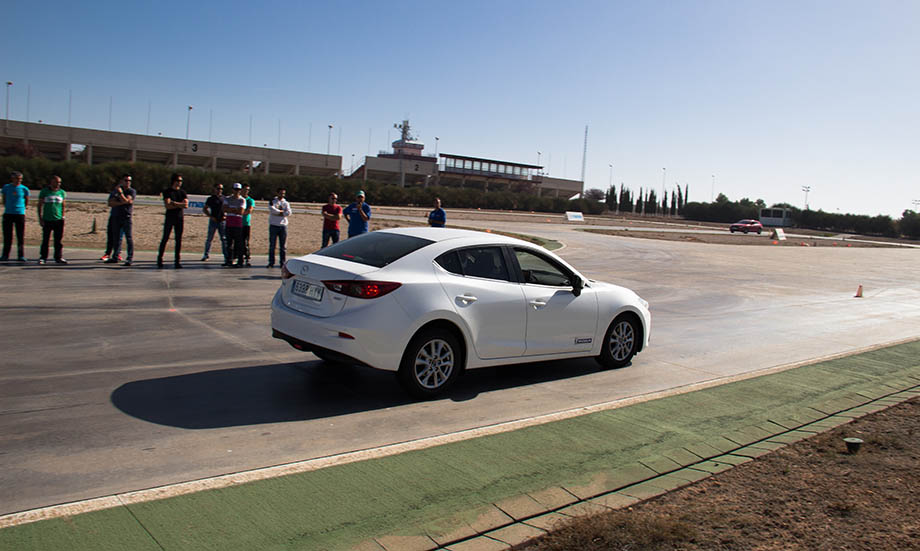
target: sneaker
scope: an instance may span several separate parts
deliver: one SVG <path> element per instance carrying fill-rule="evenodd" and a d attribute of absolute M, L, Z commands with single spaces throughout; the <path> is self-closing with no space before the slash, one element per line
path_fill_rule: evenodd
<path fill-rule="evenodd" d="M 110 255 L 109 254 L 105 254 L 100 257 L 101 262 L 102 261 L 107 261 L 110 257 Z"/>
<path fill-rule="evenodd" d="M 246 268 L 247 267 L 251 267 L 251 265 L 250 261 L 247 260 L 245 263 Z"/>
<path fill-rule="evenodd" d="M 180 269 L 184 267 L 180 264 L 181 263 L 176 262 L 174 265 L 175 270 L 176 269 Z"/>
<path fill-rule="evenodd" d="M 117 257 L 117 261 L 122 261 L 123 259 L 122 255 L 120 253 Z"/>
<path fill-rule="evenodd" d="M 157 260 L 156 264 L 157 268 L 163 268 L 164 266 L 164 265 L 161 259 L 157 259 Z"/>
<path fill-rule="evenodd" d="M 45 259 L 39 259 L 37 262 L 37 264 L 41 265 L 45 264 Z"/>
<path fill-rule="evenodd" d="M 27 258 L 23 257 L 25 256 L 21 256 L 16 260 L 19 262 L 27 262 Z"/>
<path fill-rule="evenodd" d="M 223 267 L 231 267 L 233 264 L 229 262 L 226 262 L 220 265 Z"/>
<path fill-rule="evenodd" d="M 104 261 L 106 262 L 103 263 L 110 264 L 117 264 L 119 261 L 119 259 L 114 257 L 111 257 Z"/>
<path fill-rule="evenodd" d="M 130 266 L 132 265 L 132 261 L 130 260 L 126 260 L 123 264 L 123 266 Z"/>
<path fill-rule="evenodd" d="M 268 264 L 267 263 L 266 268 L 272 268 L 275 266 L 272 264 Z"/>
<path fill-rule="evenodd" d="M 64 265 L 68 264 L 68 261 L 66 259 L 62 258 L 58 259 L 57 259 L 54 261 L 58 264 L 64 264 Z"/>
<path fill-rule="evenodd" d="M 207 255 L 203 255 L 201 259 L 202 262 L 207 261 L 209 260 L 209 256 Z"/>

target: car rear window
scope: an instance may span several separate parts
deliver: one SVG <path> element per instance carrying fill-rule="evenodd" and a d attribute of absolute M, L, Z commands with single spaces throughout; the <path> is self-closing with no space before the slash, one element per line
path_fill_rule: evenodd
<path fill-rule="evenodd" d="M 434 242 L 435 241 L 417 237 L 397 234 L 378 232 L 370 232 L 343 241 L 313 253 L 318 255 L 341 259 L 381 268 L 417 250 Z"/>

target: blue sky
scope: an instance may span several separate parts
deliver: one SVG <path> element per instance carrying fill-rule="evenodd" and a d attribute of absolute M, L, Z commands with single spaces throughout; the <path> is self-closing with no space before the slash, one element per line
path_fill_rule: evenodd
<path fill-rule="evenodd" d="M 451 153 L 530 163 L 541 162 L 554 177 L 580 178 L 585 126 L 589 126 L 585 186 L 606 189 L 611 180 L 635 190 L 690 185 L 690 200 L 709 201 L 714 193 L 804 206 L 804 185 L 812 209 L 898 217 L 920 197 L 920 77 L 916 68 L 920 55 L 920 1 L 604 1 L 324 2 L 34 2 L 15 0 L 4 7 L 7 31 L 0 63 L 0 77 L 10 82 L 10 118 L 66 125 L 72 93 L 71 125 L 107 129 L 111 97 L 111 130 L 140 133 L 156 134 L 184 137 L 188 104 L 192 105 L 190 137 L 247 145 L 252 117 L 252 144 L 278 147 L 285 148 L 326 152 L 329 124 L 334 124 L 330 152 L 342 155 L 346 172 L 355 159 L 386 149 L 397 136 L 392 124 L 407 117 L 429 152 Z"/>

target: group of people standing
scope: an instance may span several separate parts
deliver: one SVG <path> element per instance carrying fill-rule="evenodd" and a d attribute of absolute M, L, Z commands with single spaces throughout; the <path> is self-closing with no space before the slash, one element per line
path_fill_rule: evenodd
<path fill-rule="evenodd" d="M 208 261 L 214 234 L 218 234 L 224 259 L 223 267 L 251 267 L 251 251 L 250 247 L 251 227 L 251 215 L 255 205 L 255 200 L 249 196 L 250 190 L 249 184 L 233 183 L 231 195 L 224 197 L 222 184 L 215 185 L 202 210 L 209 219 L 208 229 L 202 261 Z M 274 267 L 276 245 L 280 243 L 280 260 L 283 265 L 285 258 L 288 217 L 292 214 L 290 205 L 285 198 L 286 192 L 285 188 L 279 188 L 276 195 L 269 203 L 269 257 L 268 268 Z"/>
<path fill-rule="evenodd" d="M 67 264 L 67 260 L 63 258 L 62 243 L 63 236 L 66 193 L 61 187 L 62 179 L 55 174 L 51 179 L 48 186 L 42 189 L 39 194 L 37 210 L 39 224 L 42 228 L 42 240 L 38 264 L 44 264 L 47 260 L 49 249 L 49 241 L 52 235 L 54 244 L 54 259 L 56 263 Z M 17 239 L 17 261 L 26 262 L 24 247 L 25 220 L 31 191 L 23 183 L 23 174 L 14 170 L 10 175 L 10 182 L 3 186 L 2 193 L 4 204 L 4 212 L 2 221 L 3 247 L 0 261 L 9 261 L 14 231 Z"/>
<path fill-rule="evenodd" d="M 233 183 L 231 195 L 223 196 L 223 184 L 216 184 L 201 210 L 209 219 L 202 261 L 208 261 L 215 232 L 219 237 L 225 267 L 251 267 L 250 237 L 251 233 L 251 217 L 256 201 L 249 196 L 250 184 Z M 126 246 L 125 266 L 132 266 L 134 256 L 133 227 L 133 208 L 138 193 L 132 186 L 133 177 L 124 173 L 108 197 L 109 214 L 106 249 L 100 260 L 110 264 L 122 262 L 122 240 Z M 66 192 L 61 188 L 62 179 L 56 174 L 40 193 L 38 201 L 38 217 L 42 230 L 39 265 L 48 261 L 49 241 L 53 235 L 55 263 L 68 264 L 62 255 Z M 15 171 L 10 173 L 10 182 L 1 188 L 5 209 L 2 222 L 3 242 L 1 261 L 9 261 L 14 231 L 17 238 L 19 262 L 26 262 L 23 238 L 30 191 L 23 183 L 23 174 Z M 358 191 L 353 202 L 343 209 L 337 202 L 338 196 L 333 191 L 321 211 L 323 217 L 322 248 L 340 241 L 339 221 L 343 218 L 348 222 L 348 238 L 368 232 L 372 212 L 364 191 Z M 162 192 L 165 213 L 162 237 L 158 248 L 157 267 L 164 268 L 163 261 L 170 235 L 174 241 L 174 268 L 182 268 L 181 253 L 185 211 L 189 206 L 188 196 L 182 188 L 183 176 L 175 172 L 171 177 L 169 187 Z M 280 267 L 285 263 L 288 220 L 292 213 L 284 188 L 278 188 L 269 205 L 269 244 L 267 268 L 274 268 L 277 248 Z M 426 217 L 431 227 L 444 227 L 447 218 L 437 197 L 433 209 Z"/>

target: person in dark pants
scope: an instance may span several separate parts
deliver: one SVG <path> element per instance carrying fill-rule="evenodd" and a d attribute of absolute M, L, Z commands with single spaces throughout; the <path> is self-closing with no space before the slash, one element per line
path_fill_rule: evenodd
<path fill-rule="evenodd" d="M 208 197 L 202 210 L 203 214 L 209 217 L 204 253 L 201 260 L 206 262 L 209 258 L 209 254 L 212 242 L 215 232 L 218 232 L 224 263 L 229 261 L 226 238 L 226 225 L 224 220 L 223 203 L 224 203 L 223 188 L 222 184 L 218 183 L 214 187 L 212 195 Z"/>
<path fill-rule="evenodd" d="M 364 191 L 358 191 L 356 195 L 356 200 L 342 211 L 343 216 L 348 222 L 348 237 L 350 238 L 370 231 L 368 222 L 371 215 L 371 209 L 365 201 L 365 195 Z"/>
<path fill-rule="evenodd" d="M 339 221 L 342 217 L 342 207 L 336 203 L 338 196 L 334 193 L 330 193 L 327 204 L 322 207 L 323 224 L 321 249 L 329 245 L 330 239 L 333 244 L 338 243 L 340 236 L 340 230 Z"/>
<path fill-rule="evenodd" d="M 3 242 L 2 261 L 8 261 L 11 249 L 14 228 L 17 236 L 18 254 L 18 261 L 25 262 L 24 248 L 25 214 L 28 207 L 29 189 L 22 184 L 23 176 L 21 172 L 15 171 L 10 173 L 10 182 L 2 187 L 2 192 L 5 208 L 2 223 Z"/>
<path fill-rule="evenodd" d="M 56 175 L 51 178 L 50 184 L 40 192 L 37 209 L 39 222 L 42 227 L 42 239 L 38 263 L 43 264 L 47 261 L 49 249 L 49 239 L 53 232 L 54 240 L 54 261 L 59 264 L 68 264 L 62 255 L 62 240 L 64 225 L 64 217 L 66 193 L 61 187 L 61 178 Z"/>
<path fill-rule="evenodd" d="M 174 232 L 175 243 L 174 248 L 174 265 L 176 269 L 183 268 L 180 262 L 181 252 L 181 245 L 183 230 L 183 215 L 184 209 L 188 208 L 188 201 L 187 194 L 181 188 L 183 180 L 181 175 L 174 173 L 171 178 L 170 188 L 163 191 L 164 204 L 166 209 L 164 221 L 163 234 L 160 244 L 157 260 L 157 267 L 162 268 L 164 255 L 170 232 Z"/>
<path fill-rule="evenodd" d="M 280 246 L 280 266 L 284 266 L 286 259 L 286 246 L 288 219 L 292 213 L 290 205 L 285 198 L 286 192 L 285 188 L 279 188 L 276 195 L 269 204 L 269 249 L 268 254 L 269 258 L 267 268 L 272 268 L 275 264 L 275 259 L 276 241 Z"/>
<path fill-rule="evenodd" d="M 233 260 L 236 259 L 236 267 L 242 267 L 244 262 L 243 227 L 243 213 L 246 207 L 246 200 L 241 196 L 242 186 L 240 183 L 233 183 L 232 194 L 225 199 L 224 210 L 226 217 L 226 229 L 228 253 L 231 256 L 224 266 L 234 266 Z"/>
<path fill-rule="evenodd" d="M 249 196 L 250 190 L 250 186 L 248 183 L 243 185 L 241 196 L 246 200 L 246 205 L 243 214 L 243 224 L 242 235 L 243 241 L 245 266 L 250 268 L 251 264 L 250 238 L 251 236 L 251 215 L 254 209 L 255 204 L 255 200 Z"/>
<path fill-rule="evenodd" d="M 109 196 L 108 204 L 111 208 L 109 227 L 111 246 L 111 250 L 107 252 L 106 263 L 117 263 L 121 257 L 121 247 L 122 235 L 124 236 L 127 249 L 127 255 L 124 266 L 132 266 L 134 249 L 132 224 L 133 203 L 136 197 L 136 190 L 132 188 L 132 176 L 128 174 L 123 174 L 118 184 Z"/>

